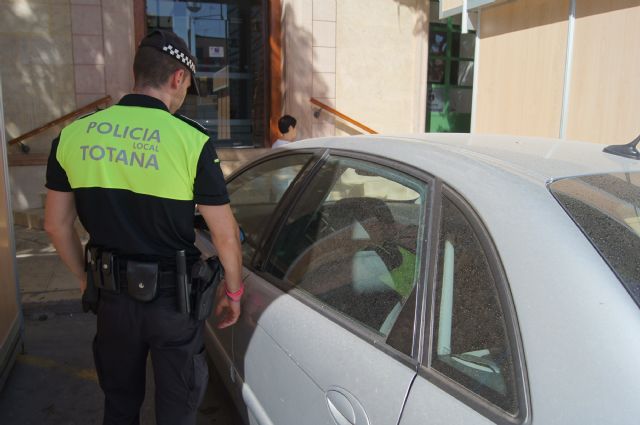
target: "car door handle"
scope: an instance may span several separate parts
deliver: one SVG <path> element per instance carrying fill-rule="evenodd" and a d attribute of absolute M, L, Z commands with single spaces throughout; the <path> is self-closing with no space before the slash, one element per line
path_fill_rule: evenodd
<path fill-rule="evenodd" d="M 336 387 L 331 387 L 326 393 L 328 407 L 331 414 L 338 425 L 369 425 L 369 421 L 363 407 L 355 397 L 344 389 Z"/>

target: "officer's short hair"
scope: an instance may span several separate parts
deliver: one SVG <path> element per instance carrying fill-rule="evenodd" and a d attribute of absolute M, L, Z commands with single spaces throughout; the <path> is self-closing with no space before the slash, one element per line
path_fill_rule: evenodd
<path fill-rule="evenodd" d="M 285 134 L 289 131 L 289 127 L 291 127 L 295 128 L 297 123 L 297 120 L 293 117 L 289 115 L 283 115 L 278 121 L 278 127 L 279 131 L 283 134 Z"/>
<path fill-rule="evenodd" d="M 163 86 L 168 80 L 173 73 L 181 69 L 189 72 L 186 66 L 182 65 L 178 62 L 167 55 L 150 46 L 141 46 L 135 55 L 133 69 L 135 82 L 136 86 L 157 88 Z"/>
<path fill-rule="evenodd" d="M 135 85 L 143 87 L 149 86 L 157 88 L 165 84 L 173 73 L 181 69 L 191 73 L 192 83 L 189 87 L 189 92 L 199 94 L 195 77 L 197 59 L 189 50 L 188 46 L 184 40 L 171 30 L 154 30 L 142 39 L 134 60 L 134 71 Z"/>

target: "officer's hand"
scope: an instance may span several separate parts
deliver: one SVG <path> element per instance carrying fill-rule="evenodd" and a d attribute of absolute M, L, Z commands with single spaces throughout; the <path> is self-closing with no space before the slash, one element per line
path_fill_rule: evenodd
<path fill-rule="evenodd" d="M 218 325 L 216 326 L 220 329 L 230 326 L 236 323 L 241 313 L 241 306 L 240 302 L 229 300 L 222 290 L 222 294 L 218 293 L 218 300 L 215 311 L 215 314 L 218 320 Z"/>

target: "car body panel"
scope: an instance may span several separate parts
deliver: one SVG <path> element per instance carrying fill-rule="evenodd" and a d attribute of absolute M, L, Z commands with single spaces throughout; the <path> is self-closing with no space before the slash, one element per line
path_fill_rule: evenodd
<path fill-rule="evenodd" d="M 297 142 L 277 151 L 307 149 L 356 152 L 376 156 L 421 170 L 437 178 L 468 201 L 490 235 L 506 275 L 522 341 L 531 411 L 523 422 L 543 424 L 633 424 L 640 418 L 640 372 L 636 364 L 640 354 L 640 313 L 636 304 L 593 246 L 549 192 L 546 184 L 561 177 L 599 173 L 640 171 L 640 162 L 603 153 L 601 145 L 576 142 L 504 136 L 436 135 L 417 136 L 376 136 L 320 139 Z M 317 306 L 313 307 L 293 289 L 289 294 L 251 271 L 241 322 L 234 327 L 231 347 L 228 335 L 212 329 L 225 351 L 230 352 L 237 372 L 268 414 L 290 407 L 314 416 L 303 423 L 332 423 L 327 406 L 316 407 L 317 399 L 333 388 L 344 388 L 354 394 L 374 423 L 395 424 L 409 389 L 400 425 L 429 424 L 483 424 L 492 422 L 460 400 L 460 395 L 433 384 L 421 372 L 411 386 L 416 370 L 345 327 Z M 285 396 L 286 404 L 273 395 L 260 400 L 266 390 Z M 276 423 L 296 423 L 293 416 L 278 416 Z M 268 363 L 280 366 L 263 370 Z"/>
<path fill-rule="evenodd" d="M 455 161 L 465 161 L 485 169 L 486 174 L 502 170 L 514 174 L 527 175 L 543 184 L 550 179 L 587 174 L 639 170 L 640 166 L 636 160 L 603 153 L 603 145 L 584 142 L 533 137 L 481 134 L 432 134 L 387 136 L 383 135 L 335 137 L 304 140 L 287 146 L 285 149 L 319 148 L 346 149 L 382 155 L 384 157 L 414 165 L 421 169 L 429 169 L 435 166 L 443 171 L 436 174 L 446 180 L 460 173 L 457 167 L 447 170 L 437 165 L 439 161 L 430 159 L 428 154 L 435 150 Z"/>
<path fill-rule="evenodd" d="M 425 379 L 421 378 L 417 378 L 413 384 L 402 415 L 400 425 L 482 425 L 493 424 L 494 422 L 483 416 L 461 401 L 437 387 Z M 442 412 L 447 412 L 447 414 L 442 414 Z"/>
<path fill-rule="evenodd" d="M 293 421 L 293 417 L 280 416 L 282 399 L 296 408 L 292 411 L 305 412 L 305 425 L 332 423 L 325 393 L 334 388 L 341 388 L 357 399 L 371 423 L 397 423 L 406 394 L 415 375 L 415 370 L 385 354 L 294 297 L 276 288 L 253 273 L 246 281 L 246 305 L 250 305 L 240 321 L 234 328 L 234 356 L 236 367 L 245 383 L 251 387 L 278 394 L 280 398 L 259 400 L 263 407 L 270 415 L 274 423 L 301 423 Z M 305 384 L 293 382 L 291 378 L 301 374 L 299 379 L 307 378 Z"/>

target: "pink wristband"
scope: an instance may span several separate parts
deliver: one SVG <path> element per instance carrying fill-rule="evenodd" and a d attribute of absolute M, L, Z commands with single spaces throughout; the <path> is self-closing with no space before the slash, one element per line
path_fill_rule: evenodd
<path fill-rule="evenodd" d="M 235 292 L 230 292 L 227 287 L 225 281 L 225 292 L 227 297 L 231 300 L 236 302 L 240 301 L 241 298 L 244 292 L 244 284 L 245 283 L 241 282 L 241 286 L 239 290 Z"/>

